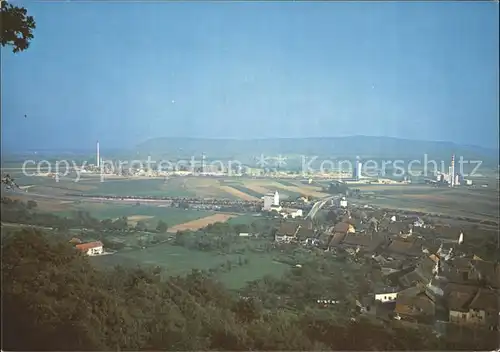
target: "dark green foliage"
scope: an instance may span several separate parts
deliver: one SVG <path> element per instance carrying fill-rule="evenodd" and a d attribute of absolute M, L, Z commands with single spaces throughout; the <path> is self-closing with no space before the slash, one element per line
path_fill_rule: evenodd
<path fill-rule="evenodd" d="M 184 277 L 172 277 L 161 280 L 161 269 L 125 269 L 120 266 L 105 272 L 94 269 L 87 258 L 67 243 L 54 241 L 52 237 L 32 230 L 26 230 L 5 238 L 2 244 L 2 287 L 3 299 L 2 322 L 3 350 L 265 350 L 432 350 L 448 347 L 427 330 L 416 330 L 366 320 L 350 321 L 333 311 L 307 307 L 301 310 L 280 309 L 278 303 L 266 309 L 260 296 L 276 301 L 283 292 L 297 292 L 291 300 L 307 299 L 319 294 L 319 286 L 309 287 L 315 281 L 310 279 L 300 284 L 316 270 L 328 270 L 323 263 L 317 268 L 309 267 L 289 273 L 297 280 L 282 280 L 266 278 L 259 283 L 262 292 L 238 298 L 200 271 L 195 271 Z M 322 293 L 335 290 L 325 287 Z"/>
<path fill-rule="evenodd" d="M 168 227 L 168 226 L 164 221 L 160 220 L 159 221 L 156 228 L 157 232 L 161 233 L 165 233 L 167 231 Z"/>
<path fill-rule="evenodd" d="M 331 182 L 327 190 L 328 193 L 333 194 L 342 194 L 347 195 L 349 191 L 349 187 L 345 184 L 340 182 Z"/>
<path fill-rule="evenodd" d="M 143 221 L 141 220 L 136 223 L 135 229 L 139 231 L 147 231 L 147 224 Z"/>
<path fill-rule="evenodd" d="M 7 45 L 11 46 L 14 53 L 26 50 L 29 46 L 30 42 L 33 38 L 33 30 L 36 28 L 36 24 L 32 16 L 28 16 L 26 8 L 15 6 L 4 1 L 2 1 L 1 8 L 1 24 L 0 39 L 2 47 Z"/>

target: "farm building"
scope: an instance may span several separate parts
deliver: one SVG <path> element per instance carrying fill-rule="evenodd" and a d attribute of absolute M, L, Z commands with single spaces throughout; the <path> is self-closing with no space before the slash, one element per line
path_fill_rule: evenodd
<path fill-rule="evenodd" d="M 99 255 L 104 253 L 103 244 L 99 241 L 94 241 L 96 242 L 91 242 L 78 244 L 74 247 L 77 249 L 90 256 Z"/>

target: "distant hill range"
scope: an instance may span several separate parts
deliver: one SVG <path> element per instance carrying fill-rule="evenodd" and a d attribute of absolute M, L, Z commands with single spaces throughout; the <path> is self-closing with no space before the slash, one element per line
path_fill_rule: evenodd
<path fill-rule="evenodd" d="M 142 155 L 148 154 L 153 156 L 177 156 L 182 157 L 194 155 L 198 156 L 203 153 L 211 158 L 233 158 L 250 155 L 257 156 L 261 154 L 268 155 L 300 155 L 324 157 L 344 157 L 377 158 L 398 158 L 402 159 L 417 158 L 422 160 L 425 154 L 434 159 L 449 160 L 454 153 L 457 159 L 461 156 L 468 160 L 481 160 L 498 166 L 498 150 L 475 146 L 459 145 L 449 142 L 412 140 L 387 137 L 357 136 L 349 137 L 296 138 L 255 139 L 251 140 L 190 138 L 156 138 L 145 141 L 137 146 L 136 151 Z"/>

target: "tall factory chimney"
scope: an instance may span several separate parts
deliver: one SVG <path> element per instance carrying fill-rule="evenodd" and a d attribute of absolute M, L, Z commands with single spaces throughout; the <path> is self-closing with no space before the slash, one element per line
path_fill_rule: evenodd
<path fill-rule="evenodd" d="M 100 167 L 100 154 L 99 145 L 99 141 L 97 141 L 96 146 L 96 159 L 97 167 Z"/>
<path fill-rule="evenodd" d="M 452 155 L 451 164 L 450 176 L 451 180 L 450 185 L 451 183 L 451 187 L 454 187 L 455 185 L 455 155 Z"/>

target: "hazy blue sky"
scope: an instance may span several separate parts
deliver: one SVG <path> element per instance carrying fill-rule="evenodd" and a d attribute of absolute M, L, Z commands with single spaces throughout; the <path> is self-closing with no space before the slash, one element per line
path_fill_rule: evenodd
<path fill-rule="evenodd" d="M 24 2 L 38 24 L 30 50 L 16 55 L 2 50 L 2 142 L 4 147 L 51 148 L 91 148 L 98 138 L 103 146 L 131 146 L 152 137 L 172 136 L 252 138 L 364 135 L 381 135 L 417 139 L 442 140 L 493 147 L 498 146 L 498 3 L 398 3 L 394 2 L 376 3 L 261 3 L 162 3 Z"/>

